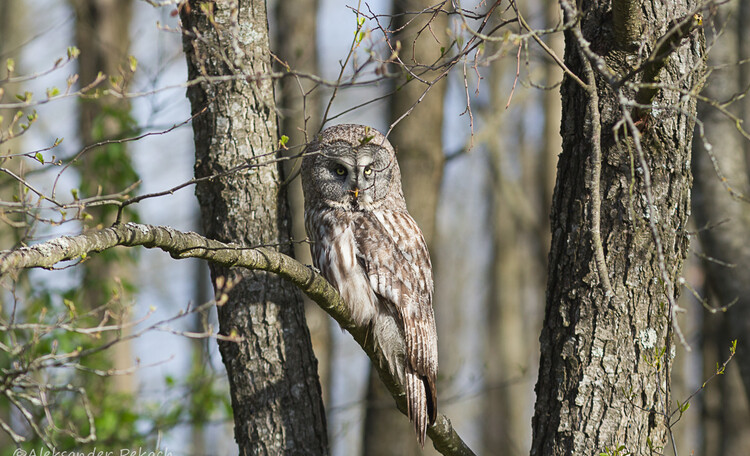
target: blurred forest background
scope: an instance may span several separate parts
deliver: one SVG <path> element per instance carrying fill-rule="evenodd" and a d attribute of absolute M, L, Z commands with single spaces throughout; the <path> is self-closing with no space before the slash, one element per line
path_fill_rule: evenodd
<path fill-rule="evenodd" d="M 440 346 L 440 407 L 470 446 L 482 454 L 527 455 L 530 445 L 550 237 L 548 216 L 561 140 L 560 67 L 537 47 L 515 43 L 486 44 L 482 66 L 466 65 L 437 84 L 409 116 L 395 125 L 389 137 L 399 153 L 407 202 L 429 242 L 435 273 L 435 306 Z M 186 88 L 187 72 L 174 4 L 133 0 L 1 0 L 0 9 L 0 110 L 2 130 L 23 132 L 0 142 L 0 165 L 48 192 L 54 178 L 57 193 L 76 199 L 118 194 L 143 195 L 168 190 L 192 179 L 195 158 Z M 13 315 L 63 312 L 83 315 L 106 302 L 113 321 L 124 321 L 125 340 L 91 356 L 71 373 L 49 369 L 48 376 L 71 376 L 69 384 L 86 386 L 101 448 L 165 447 L 175 455 L 232 454 L 236 452 L 226 376 L 217 348 L 215 310 L 209 306 L 186 312 L 213 299 L 206 265 L 198 260 L 173 261 L 161 252 L 129 249 L 106 252 L 79 269 L 29 272 L 21 282 L 3 288 L 1 319 L 5 325 Z M 333 455 L 419 454 L 406 418 L 393 409 L 393 399 L 382 391 L 359 347 L 322 311 L 310 303 L 307 313 L 319 369 Z M 380 24 L 356 14 L 356 10 L 382 15 L 424 9 L 430 2 L 287 0 L 268 3 L 273 53 L 293 68 L 333 80 L 368 58 L 368 49 L 384 47 Z M 323 85 L 306 97 L 304 111 L 296 95 L 313 87 L 287 77 L 276 84 L 281 131 L 293 146 L 305 143 L 299 124 L 315 135 L 326 112 L 329 123 L 362 123 L 386 132 L 416 101 L 424 90 L 395 92 L 387 81 L 352 86 L 336 92 Z M 674 399 L 689 398 L 729 355 L 730 338 L 724 313 L 710 310 L 727 303 L 707 279 L 701 245 L 695 237 L 685 269 L 680 321 L 692 352 L 677 344 L 672 378 Z M 732 364 L 693 399 L 674 431 L 679 454 L 731 455 L 750 454 L 750 412 L 737 365 Z M 709 85 L 719 100 L 750 84 L 750 7 L 740 0 L 706 22 L 711 64 L 733 78 L 734 83 Z M 2 212 L 0 250 L 79 232 L 83 227 L 113 224 L 116 211 L 104 205 L 66 216 L 69 221 L 23 220 Z M 191 185 L 166 196 L 145 199 L 127 208 L 126 219 L 197 232 L 199 212 Z M 557 1 L 531 0 L 517 4 L 531 27 L 545 30 L 559 23 L 560 13 Z M 714 137 L 708 119 L 704 128 L 717 156 L 726 146 L 750 158 L 750 143 L 730 127 Z M 84 97 L 78 93 L 100 75 L 131 97 Z M 0 419 L 25 437 L 34 438 L 12 401 L 1 398 Z M 58 405 L 77 419 L 85 419 L 84 396 L 72 388 Z M 96 344 L 89 335 L 69 331 L 48 343 L 85 349 Z M 460 17 L 431 28 L 437 38 L 463 34 Z M 4 202 L 18 189 L 18 182 L 8 172 L 0 176 Z M 543 37 L 549 47 L 562 56 L 562 33 Z M 9 367 L 11 341 L 3 335 L 0 367 Z M 295 220 L 302 220 L 299 191 L 290 183 Z M 401 46 L 410 53 L 416 31 L 407 25 Z M 14 450 L 8 433 L 0 432 L 0 455 Z M 18 111 L 14 104 L 31 98 L 51 101 Z M 734 218 L 748 220 L 750 206 L 738 203 Z M 485 11 L 486 2 L 461 2 L 465 10 Z M 712 35 L 729 35 L 722 48 L 711 49 Z M 734 182 L 747 182 L 747 166 L 732 167 L 739 175 Z M 383 448 L 384 439 L 406 442 L 407 448 Z M 495 20 L 514 17 L 504 1 Z M 305 244 L 300 242 L 297 257 L 309 265 Z M 746 118 L 750 101 L 740 100 L 740 119 Z M 694 204 L 717 204 L 702 198 L 698 187 Z M 750 264 L 733 264 L 737 270 L 750 271 Z M 297 225 L 296 240 L 306 237 Z"/>

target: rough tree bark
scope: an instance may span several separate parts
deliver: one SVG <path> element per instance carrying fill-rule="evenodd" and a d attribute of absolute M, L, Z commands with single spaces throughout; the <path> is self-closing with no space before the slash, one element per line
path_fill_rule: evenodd
<path fill-rule="evenodd" d="M 444 156 L 441 139 L 445 82 L 441 81 L 430 89 L 428 94 L 414 109 L 410 115 L 400 120 L 389 135 L 389 140 L 396 147 L 405 198 L 410 212 L 417 222 L 429 247 L 433 246 L 436 212 L 443 171 Z M 440 58 L 440 46 L 448 46 L 445 32 L 447 25 L 446 16 L 426 13 L 420 15 L 408 14 L 421 11 L 436 4 L 431 0 L 394 1 L 394 19 L 391 29 L 397 32 L 391 37 L 391 46 L 400 46 L 400 59 L 424 80 L 431 81 L 439 74 L 424 70 Z M 365 418 L 363 453 L 368 456 L 385 455 L 416 455 L 421 453 L 414 435 L 413 426 L 392 405 L 392 398 L 373 368 L 369 378 L 367 408 Z M 412 80 L 394 93 L 390 100 L 390 116 L 393 123 L 411 109 L 429 87 L 417 80 Z M 404 78 L 395 82 L 399 86 L 404 83 Z"/>
<path fill-rule="evenodd" d="M 696 99 L 682 96 L 678 90 L 640 91 L 614 84 L 638 62 L 630 38 L 644 38 L 646 57 L 655 49 L 655 42 L 673 28 L 669 21 L 685 19 L 687 25 L 700 21 L 691 13 L 697 1 L 633 0 L 639 16 L 635 30 L 629 20 L 624 38 L 616 40 L 609 1 L 583 0 L 576 13 L 574 1 L 560 0 L 567 21 L 565 63 L 587 86 L 583 88 L 574 78 L 566 76 L 561 90 L 563 102 L 563 151 L 559 161 L 551 215 L 552 234 L 545 320 L 540 340 L 541 354 L 533 430 L 532 455 L 593 454 L 622 447 L 621 451 L 644 453 L 667 446 L 666 414 L 670 411 L 668 372 L 673 348 L 670 303 L 678 294 L 677 279 L 689 245 L 686 227 L 690 197 L 690 153 Z M 654 62 L 634 76 L 636 82 L 643 78 L 688 91 L 700 89 L 703 69 L 703 46 L 698 32 L 692 31 L 667 55 L 656 53 Z M 653 111 L 619 104 L 628 98 L 661 108 Z M 637 125 L 626 122 L 627 133 L 616 123 L 629 116 Z"/>
<path fill-rule="evenodd" d="M 266 245 L 291 254 L 289 213 L 281 185 L 280 166 L 274 159 L 278 140 L 272 81 L 265 77 L 271 70 L 265 2 L 261 0 L 242 0 L 235 2 L 215 2 L 191 0 L 180 8 L 190 80 L 204 79 L 187 90 L 194 114 L 200 113 L 193 122 L 196 151 L 196 177 L 216 175 L 249 164 L 246 170 L 234 172 L 200 183 L 196 188 L 206 235 L 214 239 L 246 246 Z M 297 289 L 277 276 L 261 271 L 235 271 L 212 264 L 211 271 L 218 296 L 227 291 L 228 301 L 218 307 L 221 334 L 240 336 L 241 343 L 220 342 L 220 349 L 229 377 L 235 423 L 235 438 L 242 454 L 327 454 L 328 447 L 321 391 L 300 295 Z M 229 80 L 219 81 L 205 78 L 224 75 Z"/>

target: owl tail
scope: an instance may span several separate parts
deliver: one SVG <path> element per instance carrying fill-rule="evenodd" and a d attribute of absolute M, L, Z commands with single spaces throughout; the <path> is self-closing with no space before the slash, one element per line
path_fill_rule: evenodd
<path fill-rule="evenodd" d="M 408 407 L 408 416 L 414 425 L 420 447 L 424 448 L 426 432 L 428 426 L 434 424 L 437 415 L 436 392 L 434 382 L 430 382 L 426 377 L 420 375 L 411 368 L 406 368 L 406 395 Z"/>

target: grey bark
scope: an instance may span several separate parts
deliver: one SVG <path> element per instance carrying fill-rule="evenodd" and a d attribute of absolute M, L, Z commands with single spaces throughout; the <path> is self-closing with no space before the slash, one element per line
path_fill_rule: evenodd
<path fill-rule="evenodd" d="M 679 294 L 676 282 L 689 246 L 686 227 L 690 197 L 690 157 L 695 101 L 682 99 L 678 91 L 659 91 L 653 94 L 661 110 L 635 114 L 639 130 L 645 168 L 632 135 L 620 130 L 616 139 L 613 127 L 625 115 L 617 96 L 633 99 L 637 93 L 628 87 L 613 88 L 611 80 L 627 73 L 633 58 L 615 48 L 607 1 L 580 1 L 580 32 L 590 45 L 584 46 L 572 30 L 566 31 L 565 65 L 590 85 L 585 90 L 566 75 L 561 91 L 563 102 L 563 151 L 560 157 L 551 215 L 552 234 L 545 320 L 540 340 L 541 352 L 531 454 L 538 455 L 595 454 L 620 447 L 635 454 L 647 454 L 649 449 L 667 446 L 667 415 L 671 410 L 668 378 L 673 346 L 668 302 Z M 658 75 L 662 83 L 689 90 L 701 87 L 703 66 L 702 43 L 696 31 L 675 49 Z M 696 2 L 682 1 L 665 3 L 648 0 L 639 2 L 650 50 L 669 27 L 669 20 L 686 17 Z M 567 0 L 560 1 L 564 8 L 575 9 Z M 595 245 L 598 224 L 601 246 Z M 572 10 L 565 19 L 573 25 Z M 605 290 L 609 281 L 614 296 Z"/>
<path fill-rule="evenodd" d="M 410 212 L 418 224 L 429 247 L 434 245 L 435 218 L 443 170 L 444 156 L 441 139 L 445 82 L 441 81 L 431 88 L 428 95 L 414 108 L 410 115 L 402 119 L 394 128 L 388 138 L 397 150 L 397 157 L 402 174 L 402 183 L 405 199 Z M 391 45 L 395 47 L 400 42 L 400 57 L 406 66 L 426 80 L 431 81 L 439 74 L 425 71 L 425 67 L 434 63 L 440 56 L 440 46 L 447 46 L 445 32 L 447 23 L 445 15 L 422 14 L 418 16 L 403 14 L 418 12 L 435 4 L 430 0 L 411 0 L 393 2 L 395 16 L 391 29 L 397 31 L 391 38 Z M 392 407 L 388 406 L 391 402 L 388 391 L 383 385 L 376 372 L 372 369 L 369 380 L 365 420 L 363 452 L 367 456 L 386 455 L 416 455 L 421 453 L 415 438 L 412 425 Z M 405 77 L 395 82 L 400 88 L 390 99 L 390 121 L 395 121 L 412 108 L 422 96 L 428 86 L 415 79 L 407 83 Z M 431 21 L 431 28 L 424 27 Z"/>
<path fill-rule="evenodd" d="M 195 0 L 182 6 L 183 38 L 190 80 L 214 76 L 231 76 L 231 80 L 223 82 L 204 81 L 187 89 L 194 115 L 205 109 L 193 122 L 196 151 L 196 177 L 212 176 L 249 163 L 248 168 L 200 183 L 196 189 L 206 235 L 211 238 L 244 246 L 267 245 L 283 253 L 291 254 L 289 213 L 281 182 L 280 164 L 272 160 L 278 141 L 273 87 L 270 79 L 263 77 L 271 72 L 265 1 L 243 0 L 236 2 L 204 2 Z M 218 309 L 221 334 L 241 336 L 242 342 L 220 342 L 220 348 L 229 379 L 235 423 L 235 438 L 242 454 L 327 454 L 328 448 L 324 413 L 316 363 L 305 321 L 301 297 L 297 289 L 274 275 L 259 271 L 233 271 L 224 266 L 211 265 L 215 290 L 220 276 L 235 283 L 228 292 L 228 301 Z"/>

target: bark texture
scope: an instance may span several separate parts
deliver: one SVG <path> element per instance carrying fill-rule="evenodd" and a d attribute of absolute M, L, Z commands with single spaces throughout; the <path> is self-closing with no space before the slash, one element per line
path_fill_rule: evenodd
<path fill-rule="evenodd" d="M 280 166 L 274 159 L 278 141 L 272 80 L 263 77 L 271 72 L 265 1 L 209 2 L 194 0 L 182 6 L 184 41 L 190 79 L 217 76 L 230 77 L 224 82 L 205 80 L 188 88 L 193 114 L 206 110 L 193 121 L 196 151 L 196 177 L 216 175 L 246 164 L 248 168 L 203 182 L 196 188 L 206 235 L 212 239 L 246 246 L 267 245 L 287 254 L 291 254 L 289 213 L 281 183 Z M 259 271 L 233 271 L 223 266 L 211 265 L 215 289 L 221 276 L 235 285 L 217 293 L 227 291 L 228 301 L 217 309 L 222 334 L 240 336 L 241 343 L 220 342 L 220 349 L 229 377 L 235 422 L 235 438 L 242 454 L 327 454 L 328 448 L 324 413 L 316 363 L 305 321 L 301 297 L 296 288 L 274 275 Z"/>
<path fill-rule="evenodd" d="M 595 90 L 585 90 L 566 76 L 562 87 L 563 119 L 561 130 L 563 141 L 551 211 L 551 242 L 545 321 L 540 339 L 541 353 L 531 453 L 535 455 L 596 454 L 618 448 L 636 454 L 648 454 L 651 447 L 658 451 L 667 445 L 665 413 L 669 412 L 669 367 L 673 348 L 668 298 L 678 296 L 677 279 L 689 246 L 685 226 L 689 212 L 691 176 L 690 153 L 696 102 L 670 89 L 657 92 L 653 103 L 661 108 L 638 118 L 645 168 L 632 138 L 619 129 L 619 141 L 613 129 L 624 113 L 617 96 L 632 100 L 635 91 L 625 86 L 615 90 L 596 69 L 604 68 L 597 62 L 587 66 L 581 42 L 570 29 L 566 34 L 565 63 Z M 582 1 L 579 5 L 580 28 L 591 52 L 605 60 L 615 77 L 624 75 L 636 60 L 614 47 L 609 1 Z M 658 75 L 662 83 L 686 90 L 700 88 L 703 65 L 703 43 L 698 32 L 690 34 L 673 52 Z M 669 28 L 670 21 L 688 16 L 696 2 L 685 1 L 667 2 L 644 0 L 640 2 L 648 51 Z M 602 264 L 597 261 L 595 234 L 597 214 L 600 218 Z M 604 282 L 610 281 L 614 297 L 607 294 Z M 568 13 L 565 20 L 573 25 L 574 14 Z M 560 2 L 571 11 L 575 6 L 564 0 Z"/>
<path fill-rule="evenodd" d="M 431 88 L 417 79 L 411 80 L 407 85 L 405 78 L 395 82 L 401 88 L 391 96 L 390 116 L 393 123 L 416 104 L 410 115 L 400 120 L 389 135 L 389 139 L 396 149 L 399 166 L 402 171 L 402 186 L 409 211 L 418 224 L 428 245 L 433 247 L 436 212 L 443 172 L 444 156 L 441 139 L 445 82 L 441 81 Z M 391 30 L 396 32 L 391 39 L 391 46 L 396 47 L 400 43 L 400 58 L 409 69 L 426 81 L 431 81 L 439 75 L 435 72 L 426 71 L 426 67 L 436 62 L 440 57 L 440 46 L 448 46 L 445 32 L 447 25 L 446 16 L 426 13 L 419 15 L 405 14 L 419 12 L 434 5 L 433 0 L 409 0 L 394 2 L 394 20 Z M 376 370 L 371 370 L 368 388 L 363 450 L 365 455 L 417 455 L 421 452 L 414 436 L 413 426 L 391 406 L 390 394 L 379 379 Z M 424 93 L 429 87 L 429 93 L 420 101 Z"/>

